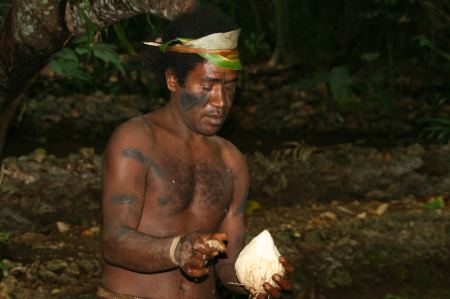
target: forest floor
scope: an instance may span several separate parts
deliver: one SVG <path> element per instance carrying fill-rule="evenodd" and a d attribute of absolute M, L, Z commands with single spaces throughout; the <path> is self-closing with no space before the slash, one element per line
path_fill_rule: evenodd
<path fill-rule="evenodd" d="M 411 195 L 393 200 L 361 200 L 318 202 L 306 202 L 287 205 L 251 200 L 247 210 L 247 241 L 266 228 L 271 232 L 280 251 L 298 267 L 293 277 L 297 290 L 290 298 L 450 298 L 448 267 L 450 260 L 450 217 L 449 198 L 441 192 L 435 196 L 417 197 Z M 0 298 L 94 298 L 94 291 L 98 284 L 102 261 L 99 247 L 100 219 L 100 180 L 99 169 L 101 157 L 89 148 L 82 148 L 79 152 L 58 158 L 39 149 L 28 155 L 5 158 L 2 170 L 0 200 L 0 245 L 2 276 L 0 287 Z M 439 155 L 449 155 L 449 146 L 439 148 Z M 450 173 L 441 177 L 442 181 L 450 181 Z"/>
<path fill-rule="evenodd" d="M 299 141 L 305 139 L 291 131 L 288 135 L 259 134 L 243 138 L 233 134 L 233 125 L 228 125 L 224 131 L 247 155 L 253 182 L 247 209 L 247 242 L 264 229 L 270 230 L 281 253 L 297 266 L 292 278 L 297 289 L 285 298 L 337 299 L 450 299 L 450 146 L 392 139 L 385 143 L 371 142 L 360 136 L 336 137 L 332 130 L 318 135 L 327 137 L 308 140 L 308 146 Z M 0 175 L 0 298 L 95 298 L 95 290 L 98 285 L 102 264 L 99 240 L 100 232 L 100 176 L 101 150 L 110 132 L 117 122 L 133 116 L 146 109 L 146 104 L 130 96 L 114 97 L 98 94 L 87 97 L 77 95 L 71 98 L 47 96 L 39 100 L 28 101 L 13 128 Z M 281 113 L 285 118 L 274 122 L 289 121 L 299 125 L 298 121 L 330 128 L 330 119 L 339 120 L 332 108 L 325 118 L 320 109 L 328 109 L 316 99 L 301 94 L 296 106 L 288 109 L 297 118 Z M 245 112 L 249 117 L 240 119 L 239 125 L 251 130 L 264 111 L 257 112 L 251 101 L 230 118 L 233 124 Z M 403 102 L 410 114 L 396 124 L 408 137 L 412 129 L 409 116 L 415 117 L 422 108 L 407 99 Z M 262 89 L 254 83 L 252 93 Z M 284 141 L 296 142 L 286 147 Z M 357 122 L 355 114 L 348 119 Z M 296 91 L 285 90 L 291 96 Z"/>

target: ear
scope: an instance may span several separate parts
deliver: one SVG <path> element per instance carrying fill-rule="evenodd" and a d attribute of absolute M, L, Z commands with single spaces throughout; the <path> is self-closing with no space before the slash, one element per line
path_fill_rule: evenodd
<path fill-rule="evenodd" d="M 165 73 L 167 87 L 171 92 L 175 92 L 178 85 L 177 78 L 172 69 L 167 69 Z"/>

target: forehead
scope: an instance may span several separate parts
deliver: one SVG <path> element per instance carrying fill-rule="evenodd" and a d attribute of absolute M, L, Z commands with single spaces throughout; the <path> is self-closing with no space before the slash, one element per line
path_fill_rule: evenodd
<path fill-rule="evenodd" d="M 207 61 L 197 65 L 189 72 L 187 77 L 187 81 L 194 80 L 204 80 L 213 79 L 221 81 L 231 81 L 236 79 L 238 75 L 238 71 L 219 67 Z"/>

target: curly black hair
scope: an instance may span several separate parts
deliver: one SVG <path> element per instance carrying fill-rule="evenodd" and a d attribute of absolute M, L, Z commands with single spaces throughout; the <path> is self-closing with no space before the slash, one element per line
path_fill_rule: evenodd
<path fill-rule="evenodd" d="M 164 32 L 161 41 L 166 42 L 176 38 L 191 38 L 196 39 L 213 33 L 226 32 L 238 29 L 237 25 L 232 18 L 228 16 L 216 7 L 209 5 L 205 5 L 180 16 L 170 23 Z M 205 59 L 196 54 L 169 52 L 162 53 L 157 47 L 146 47 L 147 62 L 151 69 L 155 72 L 158 79 L 164 82 L 165 76 L 165 71 L 170 68 L 176 76 L 180 86 L 184 86 L 187 74 L 191 70 L 198 64 L 205 62 Z"/>

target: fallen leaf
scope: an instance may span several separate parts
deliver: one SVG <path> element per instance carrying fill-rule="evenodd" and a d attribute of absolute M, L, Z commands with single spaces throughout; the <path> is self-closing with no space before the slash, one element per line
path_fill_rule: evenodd
<path fill-rule="evenodd" d="M 338 206 L 337 209 L 342 212 L 352 215 L 356 214 L 355 213 L 349 209 L 348 209 L 344 207 Z"/>
<path fill-rule="evenodd" d="M 260 209 L 262 207 L 260 203 L 258 201 L 249 199 L 247 202 L 246 209 L 245 208 L 245 213 L 247 216 L 251 216 L 255 210 Z"/>
<path fill-rule="evenodd" d="M 327 218 L 334 221 L 337 220 L 337 215 L 335 213 L 331 212 L 327 211 L 329 212 L 325 212 L 321 214 L 321 217 L 326 218 Z"/>
<path fill-rule="evenodd" d="M 430 209 L 441 209 L 445 207 L 445 203 L 443 198 L 442 196 L 438 196 L 436 197 L 430 198 L 424 206 L 425 208 Z"/>
<path fill-rule="evenodd" d="M 356 217 L 360 219 L 366 219 L 367 217 L 367 213 L 365 212 L 361 212 L 363 213 L 359 213 Z"/>
<path fill-rule="evenodd" d="M 64 223 L 66 222 L 58 221 L 56 223 L 57 228 L 60 233 L 64 233 L 70 230 L 70 224 Z"/>
<path fill-rule="evenodd" d="M 86 236 L 90 237 L 91 236 L 98 235 L 100 232 L 100 227 L 98 226 L 94 226 L 83 230 L 81 234 L 83 235 L 81 236 Z"/>
<path fill-rule="evenodd" d="M 378 208 L 373 212 L 379 216 L 383 215 L 387 210 L 389 206 L 389 204 L 388 203 L 384 203 L 379 206 L 378 207 Z"/>

